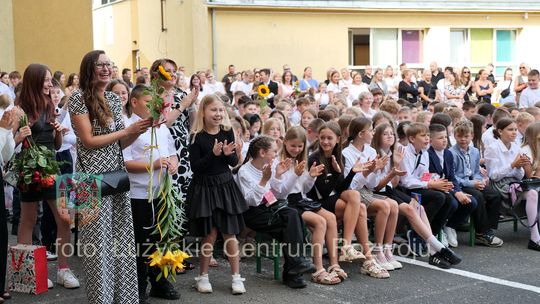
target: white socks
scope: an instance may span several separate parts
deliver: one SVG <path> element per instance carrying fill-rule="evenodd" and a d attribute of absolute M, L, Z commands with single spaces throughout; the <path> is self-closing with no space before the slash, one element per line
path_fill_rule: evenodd
<path fill-rule="evenodd" d="M 526 211 L 529 227 L 535 223 L 538 216 L 538 191 L 531 190 L 526 193 Z M 530 228 L 530 233 L 531 237 L 530 238 L 533 242 L 538 243 L 540 240 L 540 235 L 537 224 L 534 227 Z"/>
<path fill-rule="evenodd" d="M 432 255 L 440 251 L 444 248 L 444 245 L 439 241 L 434 237 L 436 236 L 431 235 L 426 241 L 428 245 L 428 249 L 431 256 Z"/>

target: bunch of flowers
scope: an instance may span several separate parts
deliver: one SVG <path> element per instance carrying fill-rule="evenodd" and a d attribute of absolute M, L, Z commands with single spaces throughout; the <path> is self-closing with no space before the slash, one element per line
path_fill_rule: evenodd
<path fill-rule="evenodd" d="M 299 82 L 298 80 L 293 83 L 293 91 L 291 95 L 294 99 L 298 98 L 302 92 L 299 88 Z"/>
<path fill-rule="evenodd" d="M 55 184 L 56 174 L 61 171 L 59 169 L 60 163 L 56 160 L 54 151 L 48 149 L 42 145 L 36 144 L 30 135 L 23 140 L 21 152 L 16 156 L 11 164 L 10 170 L 16 174 L 16 182 L 17 188 L 23 192 L 34 191 L 40 191 L 46 188 L 52 188 Z M 28 117 L 24 113 L 20 120 L 20 127 L 28 126 Z"/>
<path fill-rule="evenodd" d="M 260 84 L 257 88 L 257 97 L 256 99 L 258 100 L 261 107 L 262 108 L 266 107 L 268 105 L 267 100 L 266 100 L 270 93 L 270 91 L 269 87 L 265 84 Z"/>
<path fill-rule="evenodd" d="M 166 278 L 171 274 L 174 281 L 175 281 L 176 272 L 183 269 L 184 265 L 183 263 L 184 259 L 190 256 L 178 249 L 173 249 L 174 242 L 180 238 L 184 231 L 182 227 L 186 219 L 183 206 L 183 202 L 177 188 L 173 187 L 173 183 L 171 175 L 168 170 L 163 174 L 159 174 L 158 181 L 160 185 L 158 192 L 157 215 L 155 227 L 152 233 L 160 236 L 157 248 L 150 257 L 150 266 L 158 266 L 162 272 L 158 275 L 157 280 L 161 279 L 162 275 Z M 163 87 L 159 85 L 159 81 L 167 81 L 172 79 L 171 75 L 160 65 L 156 74 L 153 78 L 150 86 L 145 93 L 153 98 L 146 104 L 150 111 L 150 115 L 154 122 L 151 129 L 151 143 L 149 147 L 150 155 L 148 172 L 150 176 L 148 201 L 151 203 L 154 197 L 153 184 L 153 176 L 154 172 L 153 165 L 154 161 L 153 156 L 153 150 L 158 149 L 156 128 L 162 123 L 166 122 L 166 114 L 172 103 L 172 96 L 162 97 L 165 92 Z"/>

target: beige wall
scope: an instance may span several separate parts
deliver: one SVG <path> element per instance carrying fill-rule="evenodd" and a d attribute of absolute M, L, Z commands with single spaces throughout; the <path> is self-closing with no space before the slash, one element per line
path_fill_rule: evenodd
<path fill-rule="evenodd" d="M 528 19 L 524 19 L 522 13 L 489 14 L 485 13 L 459 13 L 407 12 L 403 13 L 383 12 L 300 11 L 280 10 L 269 11 L 219 8 L 216 27 L 218 76 L 225 74 L 228 64 L 235 64 L 238 70 L 256 67 L 269 67 L 281 71 L 283 63 L 288 63 L 298 75 L 308 65 L 313 67 L 314 78 L 325 79 L 325 70 L 330 67 L 344 67 L 348 65 L 349 51 L 348 28 L 411 28 L 415 29 L 436 28 L 468 28 L 476 27 L 483 28 L 516 28 L 536 26 L 540 25 L 540 14 L 529 13 Z M 449 49 L 444 47 L 442 51 L 431 47 L 431 51 L 425 53 L 425 62 L 441 57 Z M 436 38 L 433 45 L 438 45 Z"/>
<path fill-rule="evenodd" d="M 49 0 L 45 1 L 25 0 L 15 0 L 13 4 L 13 18 L 15 61 L 16 68 L 22 72 L 28 64 L 36 62 L 43 63 L 49 66 L 51 70 L 61 70 L 65 73 L 78 72 L 81 60 L 85 53 L 92 50 L 92 13 L 90 0 Z"/>
<path fill-rule="evenodd" d="M 15 58 L 14 37 L 13 33 L 12 0 L 0 0 L 0 58 L 0 71 L 7 71 L 9 72 L 15 69 Z"/>

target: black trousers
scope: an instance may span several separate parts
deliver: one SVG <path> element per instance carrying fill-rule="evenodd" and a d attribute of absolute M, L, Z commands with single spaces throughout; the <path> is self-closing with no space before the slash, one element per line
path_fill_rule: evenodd
<path fill-rule="evenodd" d="M 425 189 L 411 189 L 409 194 L 413 192 L 421 195 L 421 205 L 423 206 L 431 226 L 433 235 L 437 235 L 445 224 L 449 218 L 452 207 L 452 198 L 451 194 L 442 192 L 437 190 Z"/>
<path fill-rule="evenodd" d="M 149 278 L 152 285 L 168 280 L 161 277 L 160 282 L 156 282 L 157 275 L 162 271 L 157 267 L 150 267 L 148 264 L 148 256 L 152 254 L 156 247 L 155 245 L 160 239 L 159 235 L 151 235 L 155 227 L 149 228 L 155 223 L 155 219 L 157 216 L 157 210 L 156 206 L 159 201 L 155 200 L 150 204 L 147 199 L 131 199 L 132 212 L 135 238 L 137 253 L 136 261 L 137 265 L 137 272 L 139 291 L 141 294 L 146 291 Z M 152 209 L 152 203 L 154 208 Z"/>
<path fill-rule="evenodd" d="M 7 254 L 8 244 L 8 235 L 7 220 L 5 200 L 4 191 L 0 191 L 0 253 L 0 296 L 4 293 L 6 286 L 5 287 L 6 279 Z M 0 174 L 0 185 L 4 185 L 2 174 Z"/>
<path fill-rule="evenodd" d="M 286 207 L 278 211 L 278 218 L 269 225 L 269 221 L 272 217 L 272 211 L 264 205 L 259 206 L 249 208 L 243 215 L 246 226 L 257 232 L 263 232 L 268 234 L 273 238 L 287 245 L 283 248 L 285 261 L 284 269 L 286 270 L 294 264 L 296 259 L 303 256 L 303 221 L 295 208 Z"/>
<path fill-rule="evenodd" d="M 500 211 L 502 200 L 501 194 L 488 186 L 483 191 L 470 187 L 463 187 L 462 191 L 473 196 L 477 200 L 478 204 L 476 210 L 473 211 L 471 215 L 474 220 L 475 229 L 477 233 L 483 233 L 490 229 L 498 229 L 498 224 Z"/>
<path fill-rule="evenodd" d="M 48 251 L 55 252 L 55 244 L 57 236 L 57 228 L 54 216 L 51 209 L 46 201 L 42 201 L 43 209 L 43 215 L 42 215 L 40 228 L 41 232 L 41 242 L 43 246 L 46 246 Z M 73 172 L 72 157 L 69 149 L 56 153 L 56 161 L 65 161 L 66 163 L 60 166 L 60 170 L 62 174 L 72 174 Z"/>

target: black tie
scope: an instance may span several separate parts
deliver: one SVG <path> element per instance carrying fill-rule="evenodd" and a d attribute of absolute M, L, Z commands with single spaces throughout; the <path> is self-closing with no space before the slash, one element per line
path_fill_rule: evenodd
<path fill-rule="evenodd" d="M 415 155 L 418 157 L 417 160 L 415 167 L 413 171 L 417 169 L 420 164 L 421 160 L 422 153 L 422 149 L 418 154 Z"/>

